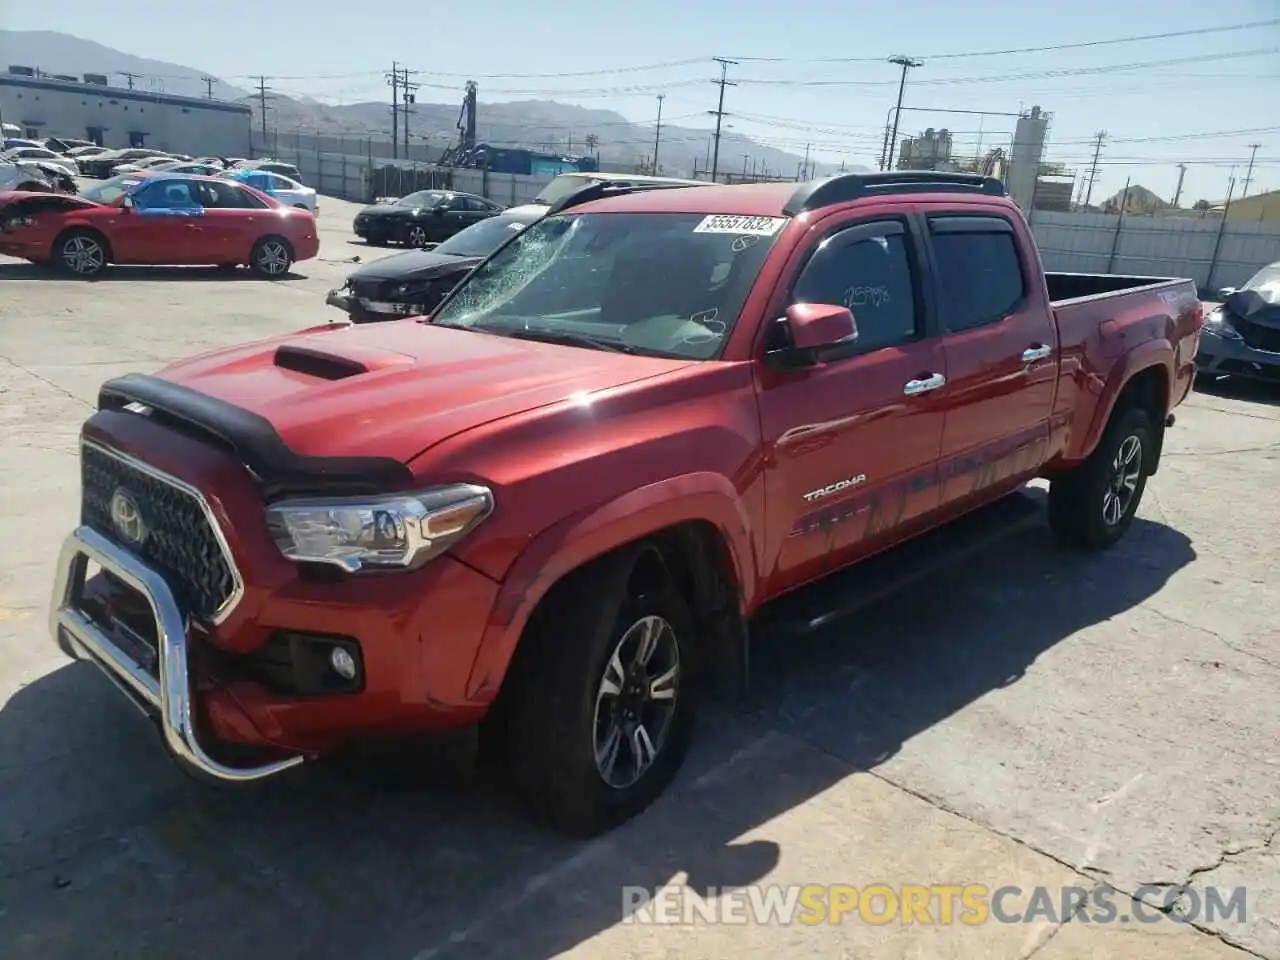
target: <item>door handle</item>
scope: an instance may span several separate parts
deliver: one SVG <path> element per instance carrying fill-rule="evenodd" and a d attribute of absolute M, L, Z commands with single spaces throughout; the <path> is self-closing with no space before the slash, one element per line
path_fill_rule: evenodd
<path fill-rule="evenodd" d="M 908 396 L 917 395 L 935 390 L 945 385 L 946 381 L 945 376 L 939 373 L 935 373 L 926 378 L 909 380 L 904 386 L 903 393 Z"/>
<path fill-rule="evenodd" d="M 1045 359 L 1051 356 L 1052 352 L 1052 347 L 1044 344 L 1038 344 L 1026 349 L 1021 356 L 1022 363 L 1030 363 Z"/>

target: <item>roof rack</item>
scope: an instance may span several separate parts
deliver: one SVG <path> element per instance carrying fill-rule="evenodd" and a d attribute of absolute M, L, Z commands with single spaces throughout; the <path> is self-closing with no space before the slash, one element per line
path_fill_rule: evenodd
<path fill-rule="evenodd" d="M 998 179 L 977 174 L 942 172 L 927 170 L 900 170 L 869 173 L 848 173 L 802 184 L 794 193 L 782 210 L 786 215 L 793 216 L 811 210 L 868 196 L 890 193 L 955 192 L 968 192 L 994 196 L 1006 196 L 1004 183 Z"/>
<path fill-rule="evenodd" d="M 650 181 L 629 182 L 625 181 L 597 181 L 588 183 L 582 187 L 552 203 L 547 212 L 549 216 L 584 203 L 604 198 L 662 189 L 684 189 L 714 185 L 710 183 L 696 184 L 676 181 L 670 183 Z"/>

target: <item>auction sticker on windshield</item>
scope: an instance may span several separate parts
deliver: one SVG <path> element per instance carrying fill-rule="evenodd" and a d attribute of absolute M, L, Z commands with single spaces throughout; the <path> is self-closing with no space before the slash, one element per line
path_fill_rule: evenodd
<path fill-rule="evenodd" d="M 718 215 L 711 215 L 704 218 L 694 229 L 694 233 L 709 233 L 762 236 L 773 236 L 786 221 L 787 218 L 760 216 Z"/>

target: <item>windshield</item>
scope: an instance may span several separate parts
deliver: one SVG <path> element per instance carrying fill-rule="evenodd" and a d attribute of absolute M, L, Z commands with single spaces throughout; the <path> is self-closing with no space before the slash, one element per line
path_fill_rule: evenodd
<path fill-rule="evenodd" d="M 446 198 L 444 193 L 437 191 L 420 191 L 408 195 L 396 201 L 395 205 L 405 207 L 434 207 L 444 202 Z"/>
<path fill-rule="evenodd" d="M 87 188 L 81 192 L 81 196 L 93 201 L 104 204 L 111 204 L 127 193 L 138 184 L 143 181 L 139 178 L 126 175 L 122 175 L 105 180 L 94 186 Z"/>
<path fill-rule="evenodd" d="M 470 257 L 486 257 L 510 237 L 527 226 L 527 220 L 519 217 L 500 215 L 485 219 L 461 231 L 434 248 L 434 252 L 455 256 Z"/>
<path fill-rule="evenodd" d="M 536 339 L 560 339 L 629 352 L 707 360 L 718 356 L 785 218 L 707 216 L 702 214 L 590 213 L 546 218 L 532 225 L 475 270 L 433 316 L 430 322 Z"/>
<path fill-rule="evenodd" d="M 1259 291 L 1261 293 L 1273 292 L 1280 297 L 1280 263 L 1275 263 L 1263 268 L 1248 281 L 1242 289 Z"/>

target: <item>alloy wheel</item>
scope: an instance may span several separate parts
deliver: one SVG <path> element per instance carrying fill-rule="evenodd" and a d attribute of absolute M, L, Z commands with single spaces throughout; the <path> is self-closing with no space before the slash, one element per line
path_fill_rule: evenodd
<path fill-rule="evenodd" d="M 425 229 L 419 225 L 415 225 L 409 229 L 408 237 L 408 241 L 411 246 L 418 247 L 423 247 L 427 241 Z"/>
<path fill-rule="evenodd" d="M 105 263 L 105 252 L 101 244 L 91 237 L 81 235 L 69 238 L 63 245 L 62 254 L 65 263 L 72 272 L 82 275 L 91 275 L 101 270 Z"/>
<path fill-rule="evenodd" d="M 289 255 L 283 243 L 279 241 L 269 241 L 261 245 L 258 258 L 259 267 L 265 273 L 271 275 L 280 275 L 288 270 L 290 261 Z"/>
<path fill-rule="evenodd" d="M 625 631 L 610 654 L 597 693 L 594 717 L 594 750 L 597 770 L 604 783 L 615 789 L 625 789 L 637 783 L 652 766 L 665 744 L 675 710 L 681 675 L 679 647 L 673 627 L 661 616 L 651 615 L 639 619 Z"/>
<path fill-rule="evenodd" d="M 1141 475 L 1143 462 L 1141 439 L 1131 434 L 1121 444 L 1113 460 L 1107 486 L 1103 496 L 1102 507 L 1103 520 L 1110 527 L 1120 523 L 1132 506 Z"/>

